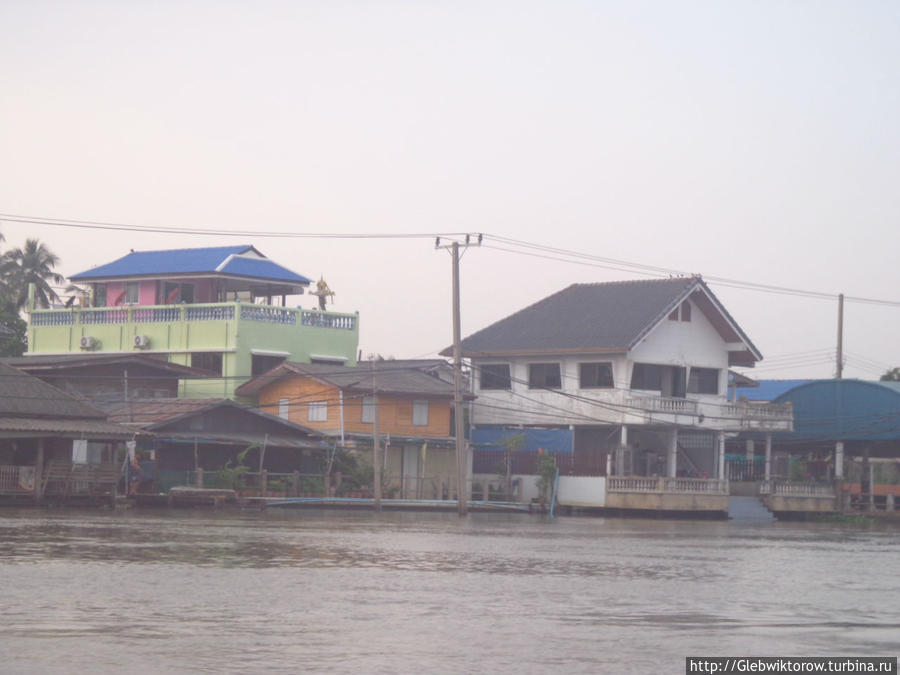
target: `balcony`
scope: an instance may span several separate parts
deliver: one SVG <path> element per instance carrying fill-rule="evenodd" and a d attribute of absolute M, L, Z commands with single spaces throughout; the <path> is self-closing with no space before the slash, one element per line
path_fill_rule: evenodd
<path fill-rule="evenodd" d="M 482 390 L 477 392 L 480 404 L 474 413 L 476 425 L 511 424 L 540 425 L 544 424 L 675 425 L 727 432 L 750 430 L 766 432 L 793 431 L 793 413 L 790 404 L 768 404 L 732 403 L 719 396 L 666 397 L 635 390 L 607 389 L 572 391 L 578 396 L 565 396 L 555 391 L 529 390 L 524 398 L 512 390 Z"/>
<path fill-rule="evenodd" d="M 150 352 L 164 352 L 238 349 L 243 346 L 278 350 L 293 353 L 300 339 L 314 353 L 332 345 L 331 352 L 336 346 L 351 362 L 355 354 L 358 332 L 358 315 L 236 302 L 223 303 L 62 309 L 56 310 L 34 310 L 30 316 L 28 332 L 30 353 L 60 353 L 94 351 L 119 352 L 139 349 Z"/>

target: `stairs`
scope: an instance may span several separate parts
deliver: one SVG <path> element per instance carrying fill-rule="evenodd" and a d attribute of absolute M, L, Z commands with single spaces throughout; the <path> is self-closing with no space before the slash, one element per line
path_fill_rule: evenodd
<path fill-rule="evenodd" d="M 731 496 L 729 499 L 729 506 L 728 511 L 729 519 L 739 521 L 775 521 L 774 515 L 762 504 L 758 497 L 740 496 Z"/>

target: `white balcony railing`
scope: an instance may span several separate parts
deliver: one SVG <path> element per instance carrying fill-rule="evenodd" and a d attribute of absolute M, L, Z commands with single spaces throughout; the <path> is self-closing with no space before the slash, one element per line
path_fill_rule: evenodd
<path fill-rule="evenodd" d="M 728 480 L 692 478 L 652 477 L 629 476 L 610 476 L 607 480 L 607 492 L 634 492 L 638 493 L 729 495 Z"/>
<path fill-rule="evenodd" d="M 675 414 L 696 415 L 698 411 L 698 403 L 689 399 L 673 397 L 655 397 L 642 396 L 638 397 L 630 397 L 626 400 L 628 406 L 651 412 L 659 412 L 671 414 Z"/>
<path fill-rule="evenodd" d="M 791 497 L 835 497 L 835 488 L 831 485 L 823 484 L 768 480 L 761 483 L 760 488 L 760 494 Z"/>

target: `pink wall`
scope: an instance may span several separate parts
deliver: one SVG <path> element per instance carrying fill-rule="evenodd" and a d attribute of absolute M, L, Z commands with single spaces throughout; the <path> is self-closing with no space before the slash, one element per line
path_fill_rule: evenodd
<path fill-rule="evenodd" d="M 165 304 L 167 298 L 163 296 L 165 285 L 165 280 L 145 280 L 140 282 L 139 299 L 138 305 L 158 305 Z M 213 294 L 213 284 L 211 279 L 199 279 L 195 280 L 179 280 L 179 283 L 194 283 L 194 303 L 216 302 L 216 299 Z M 107 306 L 113 306 L 116 300 L 124 290 L 125 286 L 124 282 L 109 282 L 107 286 Z M 159 288 L 159 296 L 156 295 Z"/>

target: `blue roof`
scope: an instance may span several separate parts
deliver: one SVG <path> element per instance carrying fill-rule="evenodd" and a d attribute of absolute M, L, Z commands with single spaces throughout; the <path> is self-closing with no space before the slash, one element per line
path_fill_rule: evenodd
<path fill-rule="evenodd" d="M 245 257 L 233 258 L 224 265 L 230 256 L 237 256 L 250 252 L 259 254 L 252 246 L 246 245 L 152 251 L 134 251 L 114 261 L 71 276 L 72 280 L 87 280 L 121 278 L 154 275 L 178 275 L 207 273 L 217 273 L 309 285 L 310 280 L 265 258 Z"/>
<path fill-rule="evenodd" d="M 759 387 L 738 387 L 737 392 L 739 397 L 743 397 L 750 401 L 770 402 L 787 392 L 796 387 L 817 381 L 812 379 L 788 379 L 782 380 L 775 379 L 771 380 L 758 380 Z"/>
<path fill-rule="evenodd" d="M 267 259 L 240 257 L 233 257 L 225 266 L 221 268 L 220 273 L 225 274 L 258 278 L 266 278 L 281 281 L 308 284 L 311 280 Z"/>
<path fill-rule="evenodd" d="M 779 435 L 793 440 L 850 440 L 867 441 L 900 439 L 900 383 L 843 379 L 839 380 L 813 380 L 792 389 L 776 399 L 778 403 L 792 403 L 794 415 L 794 433 Z"/>

